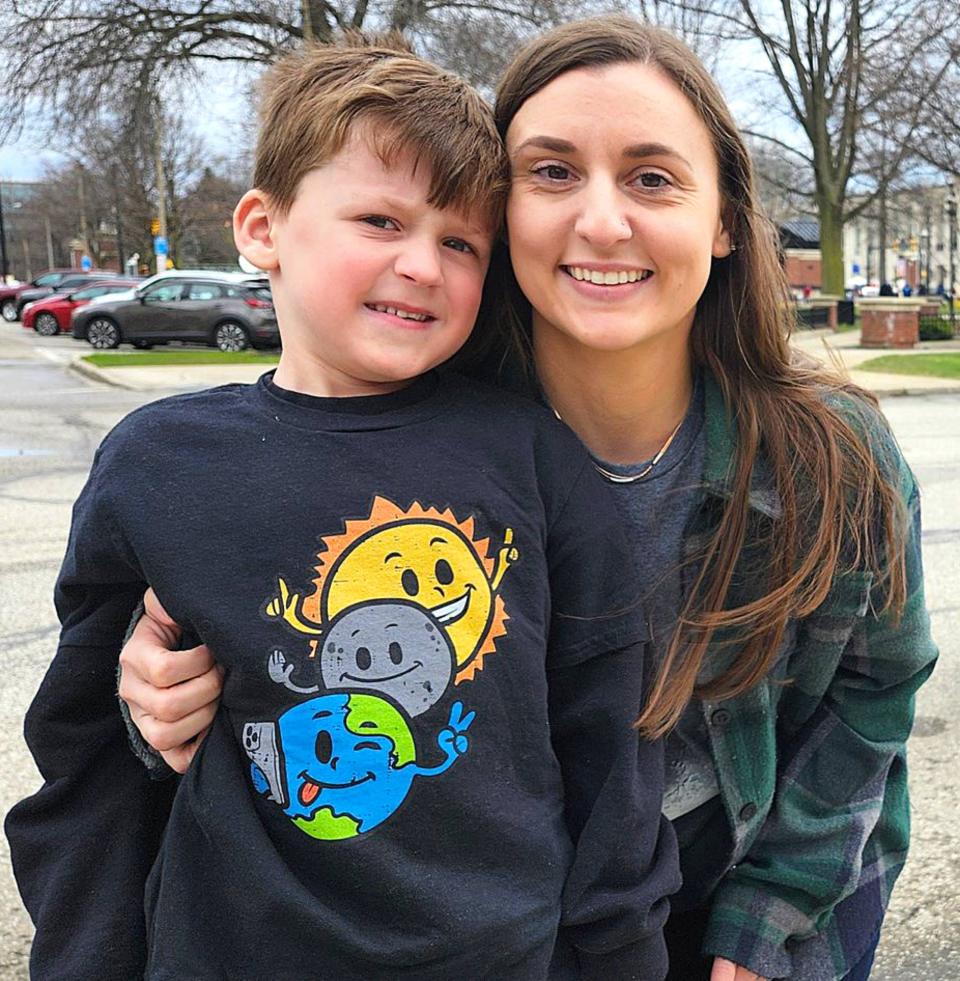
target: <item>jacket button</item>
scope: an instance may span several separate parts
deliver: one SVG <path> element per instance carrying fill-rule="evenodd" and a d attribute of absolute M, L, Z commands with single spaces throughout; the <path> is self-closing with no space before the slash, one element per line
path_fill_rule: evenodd
<path fill-rule="evenodd" d="M 753 802 L 749 802 L 742 807 L 739 813 L 740 820 L 749 821 L 757 814 L 757 806 Z"/>
<path fill-rule="evenodd" d="M 730 720 L 730 712 L 726 709 L 721 708 L 714 711 L 711 716 L 711 721 L 714 725 L 719 727 L 726 726 Z"/>

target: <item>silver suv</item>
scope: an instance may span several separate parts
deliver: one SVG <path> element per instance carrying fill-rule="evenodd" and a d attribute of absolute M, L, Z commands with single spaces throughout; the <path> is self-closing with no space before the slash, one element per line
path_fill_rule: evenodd
<path fill-rule="evenodd" d="M 112 298 L 78 310 L 73 315 L 71 326 L 74 339 L 86 340 L 97 349 L 110 349 L 125 341 L 143 349 L 174 340 L 211 345 L 225 351 L 240 351 L 249 347 L 266 348 L 279 346 L 280 339 L 268 281 L 264 278 L 238 274 L 177 271 L 155 277 L 136 289 L 132 295 Z"/>

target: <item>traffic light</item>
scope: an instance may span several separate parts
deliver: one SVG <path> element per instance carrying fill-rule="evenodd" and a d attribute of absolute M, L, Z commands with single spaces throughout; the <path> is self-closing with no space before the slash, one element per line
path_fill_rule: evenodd
<path fill-rule="evenodd" d="M 150 229 L 151 227 L 151 234 L 155 236 L 160 233 L 160 222 L 158 218 L 151 219 Z"/>

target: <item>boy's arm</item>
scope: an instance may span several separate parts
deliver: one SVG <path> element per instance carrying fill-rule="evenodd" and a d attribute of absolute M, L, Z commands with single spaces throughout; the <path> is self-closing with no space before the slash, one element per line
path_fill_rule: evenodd
<path fill-rule="evenodd" d="M 56 604 L 62 627 L 59 647 L 25 719 L 25 737 L 44 781 L 41 790 L 12 808 L 5 823 L 17 883 L 37 930 L 31 955 L 31 976 L 47 979 L 117 981 L 142 975 L 145 955 L 144 882 L 155 857 L 175 786 L 154 783 L 130 749 L 116 699 L 116 658 L 130 614 L 145 589 L 140 569 L 114 528 L 101 450 L 88 481 L 75 507 L 67 553 L 56 588 Z"/>
<path fill-rule="evenodd" d="M 661 929 L 668 913 L 668 896 L 680 887 L 679 866 L 672 826 L 661 816 L 663 772 L 662 745 L 641 739 L 633 725 L 642 707 L 649 631 L 640 602 L 642 594 L 628 540 L 611 493 L 586 460 L 557 516 L 552 521 L 547 542 L 552 607 L 548 664 L 549 704 L 553 743 L 564 777 L 566 817 L 576 853 L 563 896 L 561 930 L 577 950 L 582 979 L 657 981 L 666 975 L 667 957 Z"/>

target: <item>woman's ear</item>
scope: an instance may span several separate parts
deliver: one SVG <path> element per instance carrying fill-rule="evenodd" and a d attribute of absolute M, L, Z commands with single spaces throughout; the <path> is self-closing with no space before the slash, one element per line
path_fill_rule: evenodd
<path fill-rule="evenodd" d="M 718 220 L 712 245 L 712 256 L 715 258 L 726 258 L 734 250 L 734 246 L 729 235 L 722 216 Z"/>
<path fill-rule="evenodd" d="M 732 240 L 728 230 L 731 226 L 731 217 L 726 208 L 722 208 L 717 220 L 712 246 L 712 257 L 717 258 L 726 258 L 736 247 Z"/>
<path fill-rule="evenodd" d="M 275 235 L 274 210 L 269 196 L 259 188 L 253 188 L 242 196 L 233 213 L 233 227 L 235 244 L 239 252 L 251 263 L 259 269 L 266 271 L 278 268 L 279 261 Z"/>

